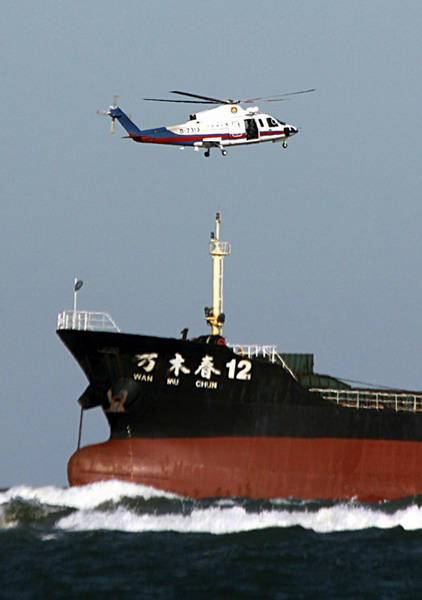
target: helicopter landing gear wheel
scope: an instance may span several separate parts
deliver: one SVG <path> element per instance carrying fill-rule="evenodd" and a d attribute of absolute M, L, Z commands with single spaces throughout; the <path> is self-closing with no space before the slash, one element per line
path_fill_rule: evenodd
<path fill-rule="evenodd" d="M 222 156 L 226 156 L 227 154 L 227 150 L 222 150 L 221 152 Z"/>
<path fill-rule="evenodd" d="M 283 141 L 282 146 L 283 148 L 287 148 L 288 146 L 288 145 L 287 141 Z"/>
<path fill-rule="evenodd" d="M 210 150 L 208 149 L 204 152 L 204 156 L 207 157 L 211 156 L 210 155 Z"/>

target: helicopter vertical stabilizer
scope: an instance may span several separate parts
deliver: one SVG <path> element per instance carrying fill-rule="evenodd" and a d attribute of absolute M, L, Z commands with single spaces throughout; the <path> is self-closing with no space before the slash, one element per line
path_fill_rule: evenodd
<path fill-rule="evenodd" d="M 137 136 L 141 135 L 142 133 L 140 129 L 133 122 L 119 107 L 110 107 L 106 114 L 107 114 L 111 117 L 113 121 L 117 119 L 122 127 L 127 131 L 130 137 Z"/>

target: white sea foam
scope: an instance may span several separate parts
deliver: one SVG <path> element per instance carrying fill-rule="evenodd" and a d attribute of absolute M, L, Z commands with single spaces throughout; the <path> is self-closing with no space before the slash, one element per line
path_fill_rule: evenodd
<path fill-rule="evenodd" d="M 287 528 L 297 526 L 320 533 L 363 530 L 369 528 L 387 529 L 399 526 L 406 530 L 422 529 L 422 508 L 413 505 L 389 515 L 378 508 L 374 509 L 350 504 L 339 504 L 328 508 L 323 506 L 319 510 L 307 511 L 267 510 L 259 512 L 249 512 L 239 505 L 228 508 L 213 507 L 194 509 L 189 515 L 177 514 L 136 514 L 120 506 L 115 512 L 103 512 L 86 510 L 75 513 L 61 519 L 57 524 L 58 528 L 69 531 L 106 530 L 115 530 L 127 532 L 163 532 L 168 531 L 184 533 L 209 533 L 219 535 L 274 528 Z"/>
<path fill-rule="evenodd" d="M 47 486 L 35 488 L 23 485 L 13 487 L 3 492 L 0 492 L 0 505 L 18 499 L 37 502 L 41 504 L 66 507 L 84 510 L 94 508 L 103 503 L 109 501 L 117 502 L 124 497 L 139 497 L 147 500 L 156 497 L 177 498 L 178 496 L 168 493 L 146 486 L 118 481 L 110 481 L 100 482 L 79 487 L 63 488 L 52 486 Z"/>
<path fill-rule="evenodd" d="M 369 528 L 389 529 L 400 526 L 405 530 L 422 530 L 422 507 L 412 503 L 391 512 L 392 504 L 368 506 L 354 502 L 338 503 L 330 506 L 293 502 L 287 499 L 266 503 L 266 510 L 259 509 L 255 504 L 245 506 L 235 499 L 217 500 L 206 506 L 196 503 L 186 505 L 181 497 L 145 486 L 115 481 L 96 483 L 81 487 L 65 488 L 50 486 L 35 488 L 23 485 L 14 487 L 0 493 L 0 528 L 17 526 L 18 522 L 10 515 L 6 515 L 8 505 L 15 500 L 21 500 L 46 507 L 61 507 L 73 509 L 71 513 L 63 517 L 57 515 L 56 532 L 75 532 L 101 530 L 131 532 L 164 532 L 228 534 L 273 528 L 288 528 L 297 526 L 320 533 L 347 531 L 357 531 Z M 124 497 L 148 501 L 161 498 L 169 499 L 171 508 L 170 512 L 140 512 L 140 507 L 133 509 L 120 502 Z M 103 505 L 108 502 L 112 503 L 110 508 Z M 389 511 L 384 509 L 389 506 Z"/>

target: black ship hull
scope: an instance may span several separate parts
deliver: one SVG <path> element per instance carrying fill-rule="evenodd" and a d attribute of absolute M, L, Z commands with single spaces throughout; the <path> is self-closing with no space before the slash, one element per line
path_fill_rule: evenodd
<path fill-rule="evenodd" d="M 70 330 L 60 329 L 58 334 L 77 360 L 89 380 L 89 386 L 79 400 L 84 409 L 102 405 L 110 427 L 110 441 L 78 450 L 68 463 L 70 484 L 82 484 L 103 479 L 116 478 L 135 481 L 192 496 L 236 495 L 258 497 L 278 497 L 285 496 L 337 498 L 357 497 L 363 500 L 387 499 L 422 493 L 422 412 L 349 408 L 336 404 L 301 385 L 287 367 L 258 358 L 250 358 L 234 353 L 218 335 L 192 341 L 115 333 Z"/>

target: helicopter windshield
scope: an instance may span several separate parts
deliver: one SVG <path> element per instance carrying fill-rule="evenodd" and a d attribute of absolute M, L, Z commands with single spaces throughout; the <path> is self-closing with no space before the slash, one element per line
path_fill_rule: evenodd
<path fill-rule="evenodd" d="M 276 127 L 280 125 L 284 125 L 287 124 L 283 122 L 272 117 L 268 117 L 267 120 L 268 126 L 271 127 Z"/>

